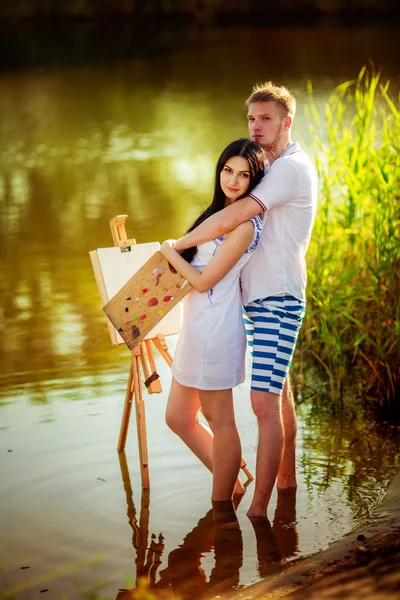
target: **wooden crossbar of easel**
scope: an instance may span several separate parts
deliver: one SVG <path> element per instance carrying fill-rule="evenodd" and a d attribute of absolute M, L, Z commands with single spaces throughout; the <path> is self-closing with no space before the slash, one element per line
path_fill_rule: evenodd
<path fill-rule="evenodd" d="M 172 357 L 170 353 L 164 336 L 158 335 L 153 338 L 141 341 L 131 352 L 131 361 L 118 444 L 118 452 L 123 452 L 125 448 L 131 414 L 132 404 L 135 404 L 138 443 L 142 485 L 143 489 L 149 489 L 150 485 L 149 473 L 145 408 L 142 387 L 142 378 L 149 394 L 162 392 L 161 382 L 157 370 L 153 352 L 153 345 L 170 368 L 172 364 Z M 127 240 L 124 223 L 128 215 L 119 215 L 111 220 L 110 224 L 114 245 L 122 249 L 135 244 L 135 240 Z M 250 482 L 254 479 L 247 468 L 244 460 L 242 458 L 241 468 Z"/>
<path fill-rule="evenodd" d="M 125 221 L 128 215 L 118 215 L 112 219 L 111 218 L 110 224 L 111 232 L 113 240 L 115 246 L 122 248 L 126 248 L 132 246 L 136 244 L 136 239 L 127 239 L 127 236 L 125 228 Z"/>

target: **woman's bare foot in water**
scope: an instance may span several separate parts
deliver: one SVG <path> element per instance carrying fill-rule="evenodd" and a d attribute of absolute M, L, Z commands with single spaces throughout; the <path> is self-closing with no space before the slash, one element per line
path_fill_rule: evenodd
<path fill-rule="evenodd" d="M 220 529 L 225 529 L 230 530 L 235 529 L 240 529 L 238 520 L 236 515 L 236 511 L 235 500 L 230 501 L 212 501 L 214 522 L 214 525 Z"/>

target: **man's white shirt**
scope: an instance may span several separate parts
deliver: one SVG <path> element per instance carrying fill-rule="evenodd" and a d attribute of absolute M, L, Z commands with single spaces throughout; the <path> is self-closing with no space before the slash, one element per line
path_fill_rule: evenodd
<path fill-rule="evenodd" d="M 292 143 L 271 166 L 266 166 L 266 172 L 262 180 L 248 196 L 257 201 L 264 212 L 264 226 L 257 250 L 242 271 L 241 278 L 244 305 L 256 300 L 272 296 L 287 294 L 305 302 L 306 279 L 307 280 L 305 256 L 309 243 L 316 212 L 317 200 L 317 176 L 313 164 L 298 143 Z"/>

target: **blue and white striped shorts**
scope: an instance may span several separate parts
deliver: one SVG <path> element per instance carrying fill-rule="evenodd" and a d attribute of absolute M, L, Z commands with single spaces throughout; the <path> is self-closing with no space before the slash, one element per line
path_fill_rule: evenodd
<path fill-rule="evenodd" d="M 243 308 L 247 339 L 253 359 L 252 364 L 251 389 L 281 394 L 287 377 L 298 335 L 305 312 L 305 303 L 289 295 L 283 296 L 273 296 L 252 302 Z"/>

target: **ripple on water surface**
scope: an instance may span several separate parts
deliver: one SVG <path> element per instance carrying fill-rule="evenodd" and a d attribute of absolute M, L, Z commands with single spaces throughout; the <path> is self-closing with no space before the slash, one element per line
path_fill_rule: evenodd
<path fill-rule="evenodd" d="M 1 522 L 0 536 L 7 541 L 7 554 L 0 557 L 6 589 L 37 590 L 44 586 L 54 593 L 74 593 L 77 581 L 86 589 L 94 589 L 100 580 L 104 582 L 103 593 L 116 593 L 127 577 L 133 577 L 153 561 L 154 585 L 164 586 L 170 580 L 184 595 L 190 591 L 180 587 L 193 568 L 201 573 L 205 591 L 219 590 L 219 568 L 232 569 L 232 578 L 225 581 L 228 588 L 252 583 L 283 568 L 288 561 L 323 548 L 356 526 L 383 497 L 394 468 L 395 443 L 362 418 L 333 426 L 330 415 L 321 414 L 306 405 L 299 407 L 299 441 L 297 450 L 299 485 L 296 496 L 278 497 L 274 491 L 267 522 L 253 527 L 245 515 L 250 502 L 254 483 L 250 485 L 237 510 L 239 528 L 227 548 L 219 544 L 210 514 L 211 476 L 164 424 L 164 415 L 169 382 L 164 379 L 164 393 L 145 397 L 148 433 L 151 488 L 149 495 L 141 491 L 135 424 L 133 416 L 125 455 L 118 456 L 116 449 L 124 397 L 124 379 L 119 372 L 107 375 L 46 382 L 41 402 L 31 402 L 33 388 L 29 385 L 10 387 L 1 394 L 8 399 L 0 408 L 2 427 L 0 433 L 2 460 Z M 235 393 L 235 408 L 245 457 L 251 472 L 255 470 L 255 422 L 247 397 L 246 386 L 240 386 Z"/>

